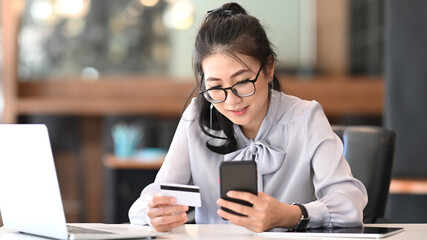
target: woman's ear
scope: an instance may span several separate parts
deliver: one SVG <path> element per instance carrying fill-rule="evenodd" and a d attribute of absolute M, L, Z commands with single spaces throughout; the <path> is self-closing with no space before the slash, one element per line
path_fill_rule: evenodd
<path fill-rule="evenodd" d="M 273 78 L 274 74 L 275 64 L 275 57 L 272 55 L 270 55 L 267 59 L 266 67 L 266 71 L 269 78 Z"/>

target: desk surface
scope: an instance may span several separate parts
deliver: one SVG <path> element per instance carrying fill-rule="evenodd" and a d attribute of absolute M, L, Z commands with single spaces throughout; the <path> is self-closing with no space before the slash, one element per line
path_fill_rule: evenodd
<path fill-rule="evenodd" d="M 233 225 L 214 225 L 192 224 L 187 224 L 171 231 L 169 235 L 161 236 L 156 239 L 180 239 L 184 240 L 189 239 L 214 239 L 229 240 L 258 239 L 278 239 L 276 238 L 260 237 L 255 235 L 254 233 L 244 228 Z M 427 233 L 427 224 L 367 224 L 366 226 L 396 227 L 403 227 L 405 231 L 384 239 L 390 240 L 411 239 L 411 240 L 426 239 Z M 9 232 L 3 228 L 0 228 L 0 240 L 36 240 L 47 239 L 29 235 Z M 312 239 L 329 239 L 327 238 L 309 238 Z M 338 240 L 342 238 L 328 238 L 331 239 Z M 358 238 L 345 238 L 355 240 Z M 299 238 L 303 240 L 308 238 Z M 291 239 L 289 238 L 281 238 L 284 239 Z"/>

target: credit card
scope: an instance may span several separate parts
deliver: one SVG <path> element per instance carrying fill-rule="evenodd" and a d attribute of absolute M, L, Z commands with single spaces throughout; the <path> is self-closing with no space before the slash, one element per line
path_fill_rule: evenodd
<path fill-rule="evenodd" d="M 201 203 L 200 188 L 197 186 L 192 185 L 174 184 L 167 184 L 162 183 L 160 186 L 161 191 L 161 195 L 166 196 L 171 196 L 176 198 L 177 199 L 176 204 L 179 205 L 184 205 L 196 207 L 201 207 Z"/>

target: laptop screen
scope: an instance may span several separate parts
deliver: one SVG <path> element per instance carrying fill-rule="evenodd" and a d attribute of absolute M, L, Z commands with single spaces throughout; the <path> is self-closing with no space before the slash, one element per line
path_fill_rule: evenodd
<path fill-rule="evenodd" d="M 56 238 L 66 239 L 69 236 L 66 228 L 66 222 L 59 187 L 47 129 L 45 125 L 39 124 L 0 124 L 0 144 L 1 148 L 0 155 L 0 207 L 4 226 L 9 229 Z"/>

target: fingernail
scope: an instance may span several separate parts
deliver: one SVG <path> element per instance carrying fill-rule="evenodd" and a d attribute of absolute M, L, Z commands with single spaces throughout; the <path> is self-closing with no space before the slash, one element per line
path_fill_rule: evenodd
<path fill-rule="evenodd" d="M 185 218 L 187 214 L 184 212 L 182 214 L 181 212 L 181 217 Z"/>
<path fill-rule="evenodd" d="M 223 200 L 222 199 L 218 199 L 217 201 L 217 205 L 221 205 L 223 202 Z"/>
<path fill-rule="evenodd" d="M 182 206 L 182 209 L 185 211 L 187 211 L 189 207 L 187 206 Z"/>
<path fill-rule="evenodd" d="M 173 203 L 177 202 L 176 201 L 176 199 L 174 198 L 170 198 L 170 202 Z"/>
<path fill-rule="evenodd" d="M 232 191 L 228 191 L 230 192 L 227 192 L 227 196 L 232 197 L 234 195 Z"/>

